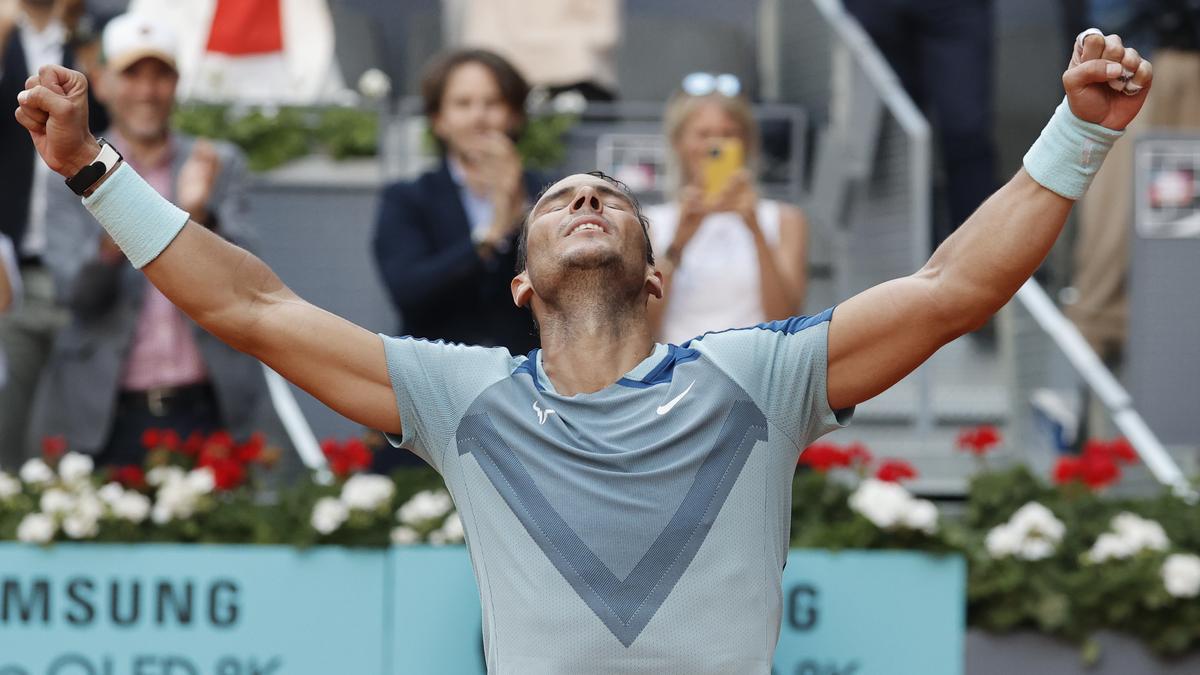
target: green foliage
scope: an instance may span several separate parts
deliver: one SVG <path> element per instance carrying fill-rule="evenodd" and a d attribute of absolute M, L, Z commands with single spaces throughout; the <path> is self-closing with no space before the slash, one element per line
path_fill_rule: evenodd
<path fill-rule="evenodd" d="M 578 116 L 562 113 L 538 116 L 530 119 L 517 145 L 518 152 L 522 158 L 525 167 L 535 169 L 548 170 L 558 167 L 564 160 L 566 149 L 564 136 L 578 121 Z"/>
<path fill-rule="evenodd" d="M 254 171 L 265 171 L 317 151 L 323 151 L 336 159 L 377 155 L 378 145 L 378 115 L 373 111 L 350 108 L 265 107 L 242 109 L 224 105 L 204 104 L 189 104 L 176 108 L 173 125 L 182 132 L 205 138 L 227 140 L 241 148 L 246 155 L 249 168 Z"/>

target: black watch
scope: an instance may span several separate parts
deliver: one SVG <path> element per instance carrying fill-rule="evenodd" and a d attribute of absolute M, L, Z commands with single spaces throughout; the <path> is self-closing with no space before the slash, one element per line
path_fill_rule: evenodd
<path fill-rule="evenodd" d="M 123 159 L 121 154 L 108 142 L 102 138 L 96 138 L 101 148 L 100 152 L 91 164 L 87 165 L 74 175 L 65 180 L 66 185 L 76 194 L 80 196 L 88 196 L 96 183 L 118 165 Z"/>

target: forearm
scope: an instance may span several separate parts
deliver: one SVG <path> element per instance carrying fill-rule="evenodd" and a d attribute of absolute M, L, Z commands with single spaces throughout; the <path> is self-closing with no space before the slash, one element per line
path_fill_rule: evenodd
<path fill-rule="evenodd" d="M 1006 304 L 1043 261 L 1060 233 L 1073 202 L 1040 185 L 1021 168 L 1009 182 L 984 202 L 960 228 L 940 246 L 917 276 L 932 283 L 931 301 L 935 302 L 940 316 L 953 325 L 960 325 L 963 331 L 975 328 Z"/>
<path fill-rule="evenodd" d="M 150 281 L 181 310 L 215 336 L 239 350 L 259 357 L 267 337 L 262 335 L 263 316 L 276 302 L 296 297 L 270 268 L 255 256 L 194 222 L 189 222 L 165 250 L 141 269 Z"/>
<path fill-rule="evenodd" d="M 757 256 L 759 264 L 759 279 L 762 308 L 767 321 L 784 319 L 797 313 L 803 294 L 797 294 L 793 284 L 786 279 L 778 263 L 775 251 L 757 228 L 754 233 Z"/>

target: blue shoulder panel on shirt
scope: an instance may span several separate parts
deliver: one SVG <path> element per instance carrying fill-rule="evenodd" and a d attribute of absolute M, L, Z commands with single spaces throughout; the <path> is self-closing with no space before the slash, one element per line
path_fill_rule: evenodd
<path fill-rule="evenodd" d="M 738 328 L 733 328 L 717 331 L 712 331 L 688 340 L 680 346 L 684 349 L 688 349 L 692 342 L 702 340 L 707 336 L 739 331 L 752 330 L 766 330 L 790 335 L 798 333 L 806 329 L 831 320 L 835 307 L 831 307 L 816 315 L 810 316 L 796 316 L 783 320 L 761 323 L 754 326 Z"/>
<path fill-rule="evenodd" d="M 524 362 L 513 371 L 513 375 L 520 373 L 525 373 L 531 377 L 534 385 L 538 391 L 545 391 L 537 373 L 537 356 L 539 350 L 535 348 L 528 353 L 526 362 Z"/>

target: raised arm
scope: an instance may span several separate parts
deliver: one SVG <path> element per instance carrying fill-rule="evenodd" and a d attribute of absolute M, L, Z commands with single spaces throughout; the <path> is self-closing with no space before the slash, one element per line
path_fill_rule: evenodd
<path fill-rule="evenodd" d="M 1118 36 L 1093 33 L 1078 41 L 1063 79 L 1069 111 L 1059 110 L 1015 177 L 993 195 L 937 249 L 925 266 L 914 275 L 883 283 L 837 306 L 829 327 L 828 399 L 833 410 L 851 407 L 881 393 L 919 366 L 943 345 L 979 326 L 1005 305 L 1042 262 L 1060 232 L 1068 214 L 1116 133 L 1110 130 L 1123 130 L 1139 111 L 1151 86 L 1151 66 L 1132 49 L 1124 48 Z"/>
<path fill-rule="evenodd" d="M 141 268 L 151 282 L 191 318 L 222 340 L 260 360 L 344 416 L 370 427 L 395 434 L 402 432 L 399 414 L 389 380 L 382 341 L 366 330 L 306 302 L 294 294 L 261 260 L 195 223 L 188 221 L 166 247 Z M 28 80 L 18 99 L 17 120 L 29 130 L 39 153 L 50 168 L 65 176 L 72 176 L 95 159 L 100 149 L 87 127 L 86 81 L 81 73 L 50 65 Z M 140 192 L 146 204 L 112 204 L 113 208 L 136 215 L 164 211 L 153 190 Z M 182 219 L 141 224 L 149 230 L 177 228 Z M 135 193 L 108 193 L 103 198 L 116 200 Z M 127 223 L 104 223 L 109 229 L 125 227 Z M 113 181 L 115 174 L 110 172 L 105 180 Z M 105 185 L 92 199 L 100 198 Z"/>

